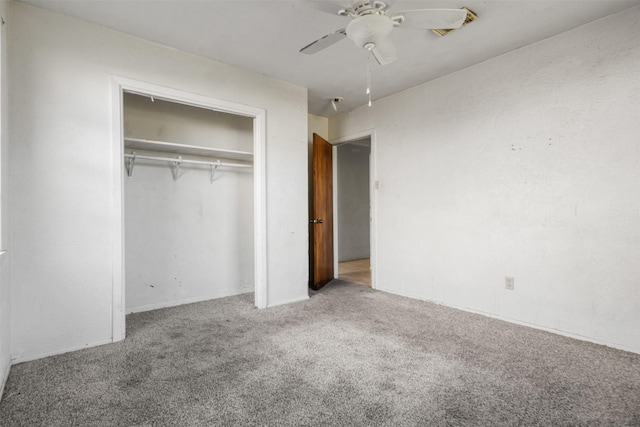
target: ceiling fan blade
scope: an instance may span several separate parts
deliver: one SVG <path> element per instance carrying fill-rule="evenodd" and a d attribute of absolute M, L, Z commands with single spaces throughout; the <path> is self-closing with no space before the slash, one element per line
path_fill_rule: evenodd
<path fill-rule="evenodd" d="M 462 9 L 423 9 L 419 10 L 409 10 L 396 13 L 404 18 L 399 28 L 424 29 L 452 29 L 459 28 L 464 22 L 467 15 L 467 11 Z"/>
<path fill-rule="evenodd" d="M 300 49 L 300 52 L 306 54 L 314 54 L 346 38 L 346 30 L 344 28 L 329 34 L 315 41 Z"/>
<path fill-rule="evenodd" d="M 306 0 L 301 3 L 311 8 L 316 10 L 338 16 L 338 11 L 350 8 L 350 1 L 344 1 L 318 0 Z"/>
<path fill-rule="evenodd" d="M 397 60 L 396 49 L 394 43 L 390 39 L 386 38 L 376 44 L 376 45 L 371 51 L 374 57 L 380 65 L 386 65 L 396 60 Z"/>

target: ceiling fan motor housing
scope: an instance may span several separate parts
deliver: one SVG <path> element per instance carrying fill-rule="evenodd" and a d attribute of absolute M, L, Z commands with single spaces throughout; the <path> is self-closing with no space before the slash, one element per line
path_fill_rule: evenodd
<path fill-rule="evenodd" d="M 391 31 L 394 25 L 392 20 L 387 15 L 381 15 L 373 14 L 357 17 L 350 21 L 346 28 L 347 35 L 359 48 L 366 48 L 370 50 L 380 43 Z"/>

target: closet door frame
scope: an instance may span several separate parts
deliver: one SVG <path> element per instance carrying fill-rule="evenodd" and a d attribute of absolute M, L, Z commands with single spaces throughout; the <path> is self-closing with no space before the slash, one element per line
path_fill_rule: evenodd
<path fill-rule="evenodd" d="M 244 105 L 191 93 L 131 79 L 112 76 L 112 139 L 113 185 L 112 198 L 113 226 L 112 231 L 113 291 L 112 314 L 112 338 L 113 342 L 125 339 L 125 317 L 124 206 L 124 174 L 123 93 L 128 92 L 144 95 L 167 101 L 253 118 L 254 192 L 254 259 L 255 307 L 266 308 L 268 304 L 267 297 L 266 187 L 266 165 L 265 160 L 266 138 L 266 111 L 260 108 Z"/>

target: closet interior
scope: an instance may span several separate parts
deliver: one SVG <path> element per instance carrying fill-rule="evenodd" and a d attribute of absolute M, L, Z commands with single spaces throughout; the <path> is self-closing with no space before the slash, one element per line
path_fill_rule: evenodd
<path fill-rule="evenodd" d="M 254 291 L 253 192 L 253 118 L 246 117 L 126 92 L 123 97 L 124 146 L 125 177 L 124 182 L 125 243 L 125 304 L 127 314 Z"/>

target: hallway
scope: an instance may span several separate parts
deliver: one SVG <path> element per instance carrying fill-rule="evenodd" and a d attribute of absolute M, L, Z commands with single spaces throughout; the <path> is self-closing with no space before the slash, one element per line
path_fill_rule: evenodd
<path fill-rule="evenodd" d="M 371 287 L 371 278 L 370 259 L 368 258 L 341 262 L 339 264 L 338 278 L 356 284 L 363 285 Z"/>

